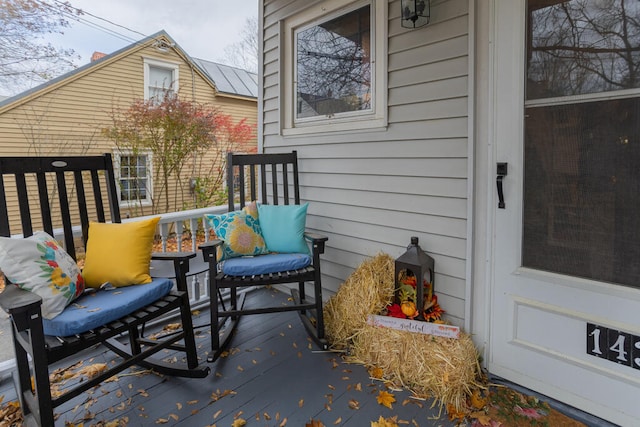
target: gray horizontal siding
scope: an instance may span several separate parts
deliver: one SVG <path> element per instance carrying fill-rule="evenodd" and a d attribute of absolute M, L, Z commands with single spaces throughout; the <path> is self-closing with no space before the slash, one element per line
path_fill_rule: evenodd
<path fill-rule="evenodd" d="M 281 131 L 280 53 L 280 21 L 315 2 L 299 0 L 264 0 L 262 123 L 263 142 L 266 152 L 297 150 L 300 158 L 301 197 L 310 203 L 307 225 L 311 229 L 330 237 L 323 259 L 323 283 L 328 295 L 335 291 L 362 261 L 381 252 L 396 257 L 403 253 L 412 236 L 418 236 L 423 249 L 435 258 L 435 290 L 452 323 L 463 325 L 465 309 L 468 198 L 468 79 L 469 67 L 468 2 L 464 0 L 446 0 L 432 4 L 432 22 L 425 28 L 410 31 L 399 26 L 399 0 L 388 3 L 388 127 L 382 131 L 334 132 L 283 137 Z"/>

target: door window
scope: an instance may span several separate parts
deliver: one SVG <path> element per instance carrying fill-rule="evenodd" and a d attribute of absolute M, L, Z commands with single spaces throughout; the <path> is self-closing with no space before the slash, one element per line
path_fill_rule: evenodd
<path fill-rule="evenodd" d="M 526 267 L 636 287 L 640 285 L 640 2 L 620 0 L 575 0 L 569 1 L 529 0 L 528 5 L 528 24 L 526 52 L 525 157 L 522 264 Z"/>

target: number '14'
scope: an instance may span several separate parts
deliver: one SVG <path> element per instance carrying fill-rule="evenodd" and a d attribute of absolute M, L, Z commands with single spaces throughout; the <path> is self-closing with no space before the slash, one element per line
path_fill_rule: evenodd
<path fill-rule="evenodd" d="M 588 335 L 587 352 L 598 357 L 604 358 L 617 363 L 629 365 L 636 369 L 640 369 L 640 337 L 634 335 L 600 326 L 588 324 Z"/>

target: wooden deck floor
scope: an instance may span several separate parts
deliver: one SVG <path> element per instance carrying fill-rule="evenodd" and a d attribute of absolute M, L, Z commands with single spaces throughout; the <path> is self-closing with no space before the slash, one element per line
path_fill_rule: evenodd
<path fill-rule="evenodd" d="M 343 363 L 339 354 L 320 351 L 308 338 L 296 312 L 285 312 L 276 314 L 247 316 L 243 318 L 233 339 L 229 355 L 211 364 L 212 373 L 204 379 L 189 379 L 158 376 L 135 367 L 118 376 L 116 381 L 107 382 L 87 393 L 57 408 L 57 427 L 68 423 L 90 425 L 118 421 L 127 426 L 167 425 L 172 426 L 231 426 L 236 418 L 244 418 L 249 426 L 304 426 L 312 420 L 321 421 L 326 427 L 334 425 L 356 427 L 368 426 L 380 417 L 397 417 L 399 425 L 420 426 L 453 426 L 444 413 L 438 418 L 438 408 L 430 408 L 432 402 L 415 400 L 405 391 L 392 391 L 396 401 L 390 410 L 376 401 L 379 392 L 386 389 L 382 383 L 371 379 L 363 366 Z M 101 346 L 94 350 L 78 356 L 85 366 L 96 363 L 110 363 L 116 357 Z M 249 294 L 247 305 L 269 298 L 285 305 L 287 299 L 285 294 L 272 290 L 260 290 Z M 198 329 L 197 341 L 204 364 L 210 343 L 208 327 Z M 16 399 L 12 381 L 5 381 L 0 384 L 0 396 L 4 395 L 4 402 Z M 208 324 L 208 313 L 203 312 L 194 316 L 195 325 Z"/>

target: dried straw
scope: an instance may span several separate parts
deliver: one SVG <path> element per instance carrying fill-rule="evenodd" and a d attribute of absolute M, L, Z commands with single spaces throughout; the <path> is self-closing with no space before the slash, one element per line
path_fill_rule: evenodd
<path fill-rule="evenodd" d="M 327 339 L 334 349 L 344 349 L 351 345 L 352 337 L 365 326 L 368 315 L 380 313 L 392 299 L 394 291 L 394 259 L 387 254 L 379 254 L 374 257 L 363 262 L 346 280 L 335 295 L 331 297 L 324 307 L 324 316 Z"/>
<path fill-rule="evenodd" d="M 396 386 L 405 388 L 413 392 L 416 396 L 424 398 L 435 397 L 441 406 L 451 405 L 459 411 L 463 410 L 466 406 L 467 397 L 471 395 L 474 388 L 481 387 L 478 378 L 480 370 L 477 352 L 469 334 L 461 333 L 459 339 L 447 338 L 366 325 L 354 338 L 351 350 L 351 361 L 382 369 L 384 379 Z"/>
<path fill-rule="evenodd" d="M 404 387 L 419 397 L 434 397 L 441 406 L 451 405 L 457 410 L 463 410 L 466 406 L 467 397 L 471 395 L 473 389 L 481 386 L 479 382 L 480 370 L 477 351 L 469 335 L 461 332 L 459 340 L 373 326 L 366 323 L 368 314 L 378 314 L 392 301 L 394 290 L 394 261 L 388 254 L 380 254 L 365 261 L 357 268 L 325 306 L 324 312 L 327 338 L 334 349 L 350 349 L 350 361 L 382 369 L 385 380 L 398 387 Z"/>

